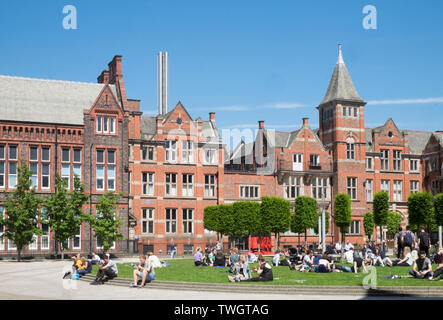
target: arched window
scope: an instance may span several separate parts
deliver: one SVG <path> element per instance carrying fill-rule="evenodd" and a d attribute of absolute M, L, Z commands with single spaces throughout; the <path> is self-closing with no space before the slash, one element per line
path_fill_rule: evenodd
<path fill-rule="evenodd" d="M 349 137 L 346 141 L 346 151 L 347 159 L 355 160 L 355 143 L 354 139 L 350 138 Z"/>

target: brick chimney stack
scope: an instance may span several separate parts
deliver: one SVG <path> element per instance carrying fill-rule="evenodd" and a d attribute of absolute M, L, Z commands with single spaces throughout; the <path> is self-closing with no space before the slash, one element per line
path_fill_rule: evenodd
<path fill-rule="evenodd" d="M 209 112 L 209 117 L 210 121 L 215 121 L 215 114 L 216 113 L 212 112 L 210 114 Z"/>
<path fill-rule="evenodd" d="M 264 121 L 259 121 L 259 129 L 264 129 Z"/>
<path fill-rule="evenodd" d="M 113 59 L 108 65 L 109 69 L 109 80 L 111 84 L 114 84 L 115 83 L 117 78 L 120 77 L 122 77 L 122 56 L 118 55 L 116 55 Z"/>
<path fill-rule="evenodd" d="M 109 84 L 109 71 L 106 70 L 105 69 L 97 79 L 98 83 L 105 84 Z"/>
<path fill-rule="evenodd" d="M 308 126 L 309 124 L 309 118 L 303 118 L 303 126 Z"/>

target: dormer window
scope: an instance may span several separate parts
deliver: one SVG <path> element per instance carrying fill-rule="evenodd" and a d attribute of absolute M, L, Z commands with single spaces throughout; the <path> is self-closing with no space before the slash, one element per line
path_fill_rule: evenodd
<path fill-rule="evenodd" d="M 96 116 L 96 133 L 101 134 L 115 134 L 116 132 L 116 118 L 111 116 Z"/>

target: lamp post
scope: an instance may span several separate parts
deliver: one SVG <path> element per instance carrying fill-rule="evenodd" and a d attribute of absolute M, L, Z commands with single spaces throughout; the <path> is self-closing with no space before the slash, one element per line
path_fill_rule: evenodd
<path fill-rule="evenodd" d="M 323 202 L 321 219 L 322 221 L 322 226 L 321 230 L 322 234 L 322 250 L 324 254 L 326 250 L 326 230 L 325 212 L 326 198 L 326 191 L 325 189 L 323 193 L 322 191 L 322 196 Z"/>

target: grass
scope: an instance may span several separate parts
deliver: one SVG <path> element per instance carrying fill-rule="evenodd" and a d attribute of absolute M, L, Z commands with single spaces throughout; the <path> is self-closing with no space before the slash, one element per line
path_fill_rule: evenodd
<path fill-rule="evenodd" d="M 269 282 L 249 283 L 249 284 L 272 285 L 289 285 L 322 286 L 361 286 L 363 279 L 369 274 L 360 273 L 356 274 L 352 273 L 339 272 L 329 273 L 305 273 L 297 271 L 292 271 L 286 266 L 272 267 L 274 277 L 274 281 Z M 168 260 L 170 266 L 166 268 L 155 268 L 156 280 L 169 281 L 189 282 L 212 283 L 229 283 L 227 277 L 229 268 L 195 267 L 192 259 L 180 259 L 175 260 Z M 408 273 L 411 267 L 376 267 L 377 275 L 377 286 L 443 286 L 443 281 L 429 281 L 411 278 Z M 123 278 L 132 279 L 133 269 L 130 263 L 118 264 L 119 278 Z M 385 279 L 386 275 L 393 274 L 408 278 L 396 279 Z M 93 266 L 92 274 L 97 274 L 97 266 Z M 257 266 L 257 264 L 252 264 L 251 268 Z M 253 277 L 258 276 L 252 273 Z M 435 271 L 435 264 L 433 267 Z"/>

